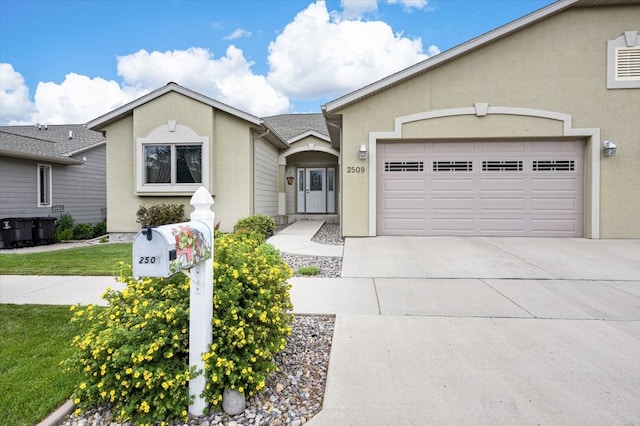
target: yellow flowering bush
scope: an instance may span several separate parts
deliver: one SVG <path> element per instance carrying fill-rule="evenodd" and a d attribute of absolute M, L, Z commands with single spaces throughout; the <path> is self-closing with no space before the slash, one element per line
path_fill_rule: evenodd
<path fill-rule="evenodd" d="M 127 285 L 123 291 L 107 290 L 103 296 L 108 303 L 107 307 L 75 305 L 71 307 L 73 321 L 80 324 L 82 333 L 74 338 L 72 344 L 77 350 L 63 365 L 69 369 L 83 372 L 83 380 L 71 395 L 80 412 L 99 405 L 110 405 L 114 420 L 145 424 L 177 420 L 186 421 L 189 401 L 188 380 L 197 373 L 188 367 L 189 279 L 181 273 L 168 278 L 133 278 L 131 266 L 119 262 L 119 280 Z M 213 406 L 219 407 L 224 389 L 235 389 L 250 396 L 262 389 L 270 372 L 275 371 L 274 355 L 285 348 L 287 335 L 291 333 L 292 315 L 288 313 L 292 308 L 287 280 L 292 276 L 292 271 L 275 248 L 253 233 L 217 234 L 214 245 L 214 265 L 213 332 L 211 350 L 203 355 L 207 382 L 205 396 Z"/>
<path fill-rule="evenodd" d="M 248 217 L 239 219 L 234 226 L 235 233 L 257 233 L 261 239 L 265 240 L 273 235 L 276 227 L 274 219 L 264 214 L 256 214 Z"/>
<path fill-rule="evenodd" d="M 262 389 L 270 372 L 275 371 L 274 355 L 286 347 L 286 338 L 291 332 L 292 315 L 288 313 L 292 308 L 287 280 L 294 274 L 290 267 L 284 262 L 275 248 L 250 233 L 217 235 L 214 246 L 214 291 L 213 338 L 210 352 L 204 354 L 205 368 L 207 379 L 207 397 L 214 406 L 219 407 L 224 389 L 234 389 L 250 397 Z"/>
<path fill-rule="evenodd" d="M 102 297 L 110 303 L 106 309 L 95 305 L 72 307 L 72 320 L 82 326 L 83 334 L 75 337 L 72 344 L 77 350 L 74 355 L 63 363 L 67 368 L 84 372 L 84 378 L 72 395 L 72 399 L 81 410 L 104 404 L 112 406 L 111 411 L 116 420 L 134 422 L 138 424 L 150 424 L 163 419 L 174 419 L 187 420 L 185 408 L 189 405 L 188 380 L 195 375 L 188 366 L 189 280 L 181 273 L 167 279 L 156 278 L 134 279 L 131 274 L 131 266 L 120 262 L 120 280 L 128 285 L 123 291 L 107 290 Z"/>

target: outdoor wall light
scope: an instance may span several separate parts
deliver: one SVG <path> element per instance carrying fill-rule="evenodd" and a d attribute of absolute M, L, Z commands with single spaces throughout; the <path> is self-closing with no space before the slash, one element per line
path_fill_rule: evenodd
<path fill-rule="evenodd" d="M 367 156 L 367 149 L 365 144 L 361 144 L 360 147 L 358 154 L 360 160 L 365 160 Z"/>
<path fill-rule="evenodd" d="M 616 156 L 617 154 L 617 146 L 610 140 L 605 140 L 603 144 L 603 148 L 604 154 L 605 157 Z"/>

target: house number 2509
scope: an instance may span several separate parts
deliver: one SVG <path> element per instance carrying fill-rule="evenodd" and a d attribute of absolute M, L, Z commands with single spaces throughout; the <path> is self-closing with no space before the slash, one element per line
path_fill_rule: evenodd
<path fill-rule="evenodd" d="M 155 256 L 143 256 L 139 258 L 139 264 L 155 264 L 157 260 L 157 257 Z"/>
<path fill-rule="evenodd" d="M 356 167 L 352 166 L 348 166 L 347 169 L 347 173 L 364 173 L 365 171 L 365 167 L 361 166 Z"/>

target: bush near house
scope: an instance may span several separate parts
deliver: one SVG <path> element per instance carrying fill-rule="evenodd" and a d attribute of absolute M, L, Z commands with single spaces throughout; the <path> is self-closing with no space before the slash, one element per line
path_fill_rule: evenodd
<path fill-rule="evenodd" d="M 164 203 L 162 204 L 140 205 L 136 213 L 138 224 L 150 226 L 158 226 L 175 223 L 184 222 L 187 220 L 184 215 L 184 210 L 185 206 L 181 204 Z"/>
<path fill-rule="evenodd" d="M 238 220 L 235 225 L 234 229 L 236 233 L 247 233 L 256 232 L 261 235 L 264 240 L 272 236 L 276 227 L 274 219 L 264 214 L 257 214 Z"/>
<path fill-rule="evenodd" d="M 106 234 L 106 221 L 102 221 L 94 225 L 86 223 L 76 224 L 72 216 L 68 213 L 64 213 L 56 222 L 54 230 L 54 238 L 56 242 L 72 240 L 85 240 L 104 235 Z"/>
<path fill-rule="evenodd" d="M 73 339 L 74 355 L 63 364 L 71 371 L 82 373 L 82 379 L 71 397 L 81 411 L 102 404 L 111 404 L 114 420 L 151 424 L 161 421 L 186 420 L 189 400 L 187 381 L 200 372 L 190 371 L 188 363 L 189 280 L 181 273 L 167 279 L 157 278 L 133 279 L 130 266 L 120 262 L 120 281 L 128 283 L 124 291 L 108 290 L 103 297 L 110 303 L 106 308 L 74 306 L 72 320 L 81 326 L 81 333 Z M 219 407 L 225 387 L 252 395 L 264 387 L 267 376 L 276 368 L 272 357 L 286 346 L 285 338 L 291 331 L 292 316 L 286 312 L 292 308 L 289 294 L 290 286 L 285 282 L 293 273 L 274 248 L 252 233 L 217 235 L 214 247 L 214 269 L 215 285 L 212 346 L 210 352 L 204 355 L 208 385 L 204 395 L 214 407 Z"/>

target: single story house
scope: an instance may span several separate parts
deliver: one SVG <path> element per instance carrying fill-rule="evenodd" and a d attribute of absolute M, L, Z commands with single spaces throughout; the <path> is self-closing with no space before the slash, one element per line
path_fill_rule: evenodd
<path fill-rule="evenodd" d="M 113 239 L 127 239 L 141 228 L 136 221 L 136 212 L 140 205 L 163 203 L 183 203 L 190 213 L 189 198 L 198 187 L 203 186 L 215 197 L 213 209 L 222 231 L 231 232 L 238 219 L 255 214 L 267 214 L 281 223 L 297 220 L 302 215 L 322 215 L 323 219 L 336 221 L 338 208 L 338 152 L 331 144 L 322 114 L 296 114 L 259 118 L 173 83 L 169 84 L 89 122 L 88 128 L 101 132 L 107 138 L 107 191 L 108 231 Z"/>
<path fill-rule="evenodd" d="M 106 136 L 108 229 L 112 235 L 138 232 L 135 212 L 140 204 L 175 202 L 186 204 L 195 189 L 203 184 L 215 198 L 214 211 L 223 231 L 231 231 L 237 219 L 258 213 L 270 215 L 281 224 L 312 217 L 340 222 L 344 237 L 391 235 L 533 236 L 604 238 L 640 238 L 640 173 L 635 162 L 640 160 L 640 8 L 639 0 L 562 0 L 322 106 L 322 114 L 289 114 L 260 118 L 180 86 L 173 82 L 86 124 Z"/>
<path fill-rule="evenodd" d="M 38 124 L 30 126 L 0 126 L 0 218 L 59 216 L 63 213 L 69 213 L 77 223 L 89 223 L 94 224 L 106 219 L 106 194 L 105 177 L 106 141 L 102 134 L 88 129 L 83 125 L 43 125 Z"/>
<path fill-rule="evenodd" d="M 640 238 L 640 2 L 636 0 L 562 0 L 322 106 L 333 147 L 340 151 L 341 211 L 342 230 L 345 236 L 406 235 L 529 236 L 605 238 Z"/>

